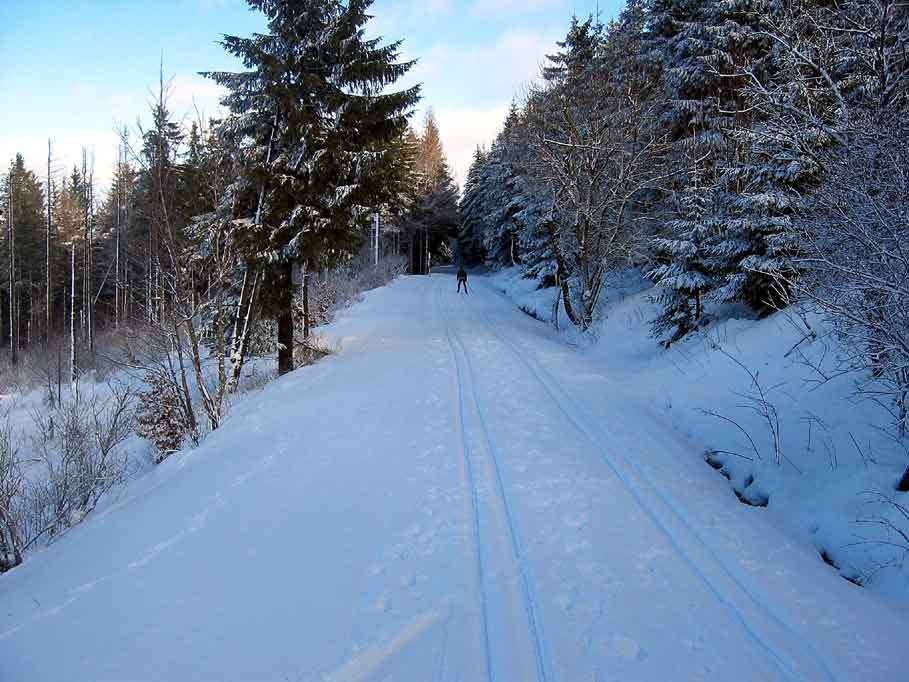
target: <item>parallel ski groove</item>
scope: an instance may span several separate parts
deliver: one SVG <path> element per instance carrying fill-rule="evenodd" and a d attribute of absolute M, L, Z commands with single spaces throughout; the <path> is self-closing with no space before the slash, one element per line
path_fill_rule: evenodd
<path fill-rule="evenodd" d="M 488 682 L 493 682 L 494 678 L 491 665 L 491 648 L 488 627 L 488 611 L 487 596 L 484 576 L 483 557 L 479 521 L 479 505 L 477 488 L 473 468 L 465 417 L 466 413 L 464 396 L 462 367 L 458 361 L 447 323 L 445 330 L 451 356 L 455 364 L 457 382 L 459 422 L 462 442 L 461 451 L 467 475 L 470 492 L 472 516 L 471 521 L 477 588 L 479 592 L 481 631 L 486 677 Z M 437 311 L 444 320 L 439 306 L 436 302 Z M 442 291 L 436 288 L 440 295 Z"/>
<path fill-rule="evenodd" d="M 494 474 L 493 478 L 500 507 L 503 511 L 509 538 L 512 556 L 516 566 L 521 585 L 521 593 L 524 605 L 524 612 L 528 630 L 532 644 L 534 661 L 538 682 L 548 682 L 547 666 L 539 615 L 529 573 L 529 568 L 523 554 L 499 461 L 499 450 L 490 431 L 481 407 L 481 402 L 472 362 L 465 346 L 456 331 L 452 335 L 450 327 L 446 324 L 446 333 L 453 352 L 460 377 L 461 368 L 455 350 L 455 345 L 459 348 L 465 363 L 474 405 L 487 446 L 489 456 L 488 460 Z M 443 297 L 443 289 L 438 289 Z"/>
<path fill-rule="evenodd" d="M 722 595 L 693 559 L 685 552 L 651 507 L 644 500 L 637 486 L 617 467 L 609 453 L 621 459 L 639 478 L 694 539 L 709 555 L 727 578 L 760 610 L 789 635 L 801 642 L 829 682 L 837 682 L 837 677 L 810 641 L 778 615 L 738 577 L 703 539 L 672 503 L 663 495 L 639 465 L 629 458 L 616 454 L 609 444 L 607 436 L 593 419 L 589 417 L 542 365 L 501 333 L 485 312 L 476 311 L 492 332 L 532 374 L 569 423 L 599 450 L 603 460 L 640 507 L 669 542 L 673 549 L 724 608 L 731 619 L 740 625 L 751 640 L 768 655 L 781 674 L 792 681 L 798 679 L 781 654 L 752 627 L 738 608 Z"/>

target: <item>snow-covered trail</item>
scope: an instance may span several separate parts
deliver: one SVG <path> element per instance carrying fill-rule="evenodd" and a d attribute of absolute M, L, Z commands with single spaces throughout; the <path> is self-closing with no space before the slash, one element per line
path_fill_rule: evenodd
<path fill-rule="evenodd" d="M 328 333 L 343 349 L 337 356 L 283 378 L 237 406 L 221 430 L 196 451 L 173 457 L 132 487 L 128 496 L 0 579 L 0 680 L 412 680 L 416 681 L 783 680 L 901 680 L 909 617 L 838 577 L 805 545 L 783 535 L 762 510 L 743 507 L 701 457 L 702 446 L 684 440 L 662 421 L 492 290 L 483 277 L 473 277 L 471 296 L 457 295 L 453 276 L 403 279 L 370 294 Z"/>

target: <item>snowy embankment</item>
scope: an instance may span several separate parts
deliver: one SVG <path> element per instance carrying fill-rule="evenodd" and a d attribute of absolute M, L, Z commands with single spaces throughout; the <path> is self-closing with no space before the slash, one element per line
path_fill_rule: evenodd
<path fill-rule="evenodd" d="M 825 334 L 822 320 L 781 313 L 762 320 L 732 317 L 665 350 L 649 335 L 649 324 L 659 309 L 651 301 L 653 291 L 636 271 L 628 271 L 609 282 L 601 319 L 592 338 L 578 337 L 567 320 L 561 320 L 562 338 L 605 374 L 621 394 L 638 400 L 704 446 L 703 456 L 728 477 L 735 493 L 747 504 L 768 507 L 757 511 L 788 531 L 796 541 L 815 547 L 819 557 L 835 565 L 843 576 L 897 601 L 909 602 L 909 560 L 906 556 L 909 522 L 892 503 L 909 506 L 909 493 L 898 493 L 893 489 L 907 463 L 906 449 L 883 428 L 889 416 L 877 403 L 855 398 L 858 376 L 842 375 L 825 380 L 815 367 L 827 370 L 841 350 L 834 338 Z M 490 281 L 527 313 L 546 321 L 551 319 L 555 289 L 537 289 L 537 282 L 522 278 L 519 267 L 493 274 Z M 818 338 L 806 338 L 808 321 Z"/>

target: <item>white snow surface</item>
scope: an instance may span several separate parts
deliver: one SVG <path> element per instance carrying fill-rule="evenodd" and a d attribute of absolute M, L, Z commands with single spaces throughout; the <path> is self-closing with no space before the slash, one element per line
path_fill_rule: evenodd
<path fill-rule="evenodd" d="M 703 460 L 704 445 L 675 430 L 665 416 L 610 377 L 589 355 L 576 352 L 513 307 L 484 277 L 473 276 L 471 295 L 458 295 L 451 274 L 404 278 L 368 294 L 326 331 L 341 352 L 319 364 L 291 373 L 234 406 L 223 426 L 195 450 L 177 454 L 131 485 L 127 494 L 0 578 L 0 681 L 250 680 L 579 681 L 620 680 L 903 680 L 908 616 L 875 593 L 847 583 L 763 511 L 741 505 Z"/>
<path fill-rule="evenodd" d="M 768 502 L 767 515 L 797 539 L 829 557 L 843 576 L 909 606 L 909 559 L 906 537 L 909 532 L 909 520 L 894 504 L 909 507 L 909 494 L 894 489 L 907 463 L 907 439 L 894 436 L 886 399 L 879 403 L 866 397 L 877 388 L 865 375 L 838 372 L 837 358 L 848 353 L 820 316 L 796 308 L 758 320 L 747 309 L 731 307 L 714 311 L 716 319 L 709 327 L 664 350 L 650 335 L 650 323 L 660 309 L 653 301 L 658 292 L 634 269 L 613 273 L 603 292 L 603 305 L 592 335 L 578 335 L 564 319 L 560 337 L 618 386 L 626 400 L 634 396 L 687 436 L 705 444 L 730 480 L 731 486 L 747 500 Z M 491 283 L 527 312 L 547 321 L 551 316 L 555 289 L 538 289 L 536 281 L 524 278 L 519 267 L 496 272 Z M 779 464 L 775 460 L 773 434 L 754 399 L 759 397 L 749 372 L 757 379 L 778 424 Z M 816 336 L 806 338 L 807 322 Z"/>

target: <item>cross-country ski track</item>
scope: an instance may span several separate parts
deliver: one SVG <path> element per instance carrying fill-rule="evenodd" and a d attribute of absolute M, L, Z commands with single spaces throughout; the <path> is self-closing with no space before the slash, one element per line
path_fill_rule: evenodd
<path fill-rule="evenodd" d="M 690 441 L 540 323 L 520 312 L 481 276 L 470 277 L 470 295 L 457 294 L 455 276 L 447 272 L 405 278 L 367 295 L 324 332 L 339 353 L 272 383 L 236 404 L 222 427 L 195 450 L 174 455 L 112 502 L 0 580 L 0 681 L 212 680 L 567 682 L 696 680 L 887 681 L 906 679 L 904 660 L 909 618 L 879 597 L 846 582 L 821 561 L 808 542 L 785 534 L 766 509 L 746 508 L 703 460 L 704 444 Z"/>

